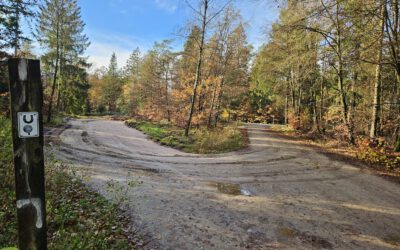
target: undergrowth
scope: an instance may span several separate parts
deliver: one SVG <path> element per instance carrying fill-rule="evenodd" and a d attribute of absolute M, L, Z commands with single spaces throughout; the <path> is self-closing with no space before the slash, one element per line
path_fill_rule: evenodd
<path fill-rule="evenodd" d="M 357 149 L 356 154 L 357 158 L 370 164 L 373 164 L 379 166 L 384 167 L 390 170 L 400 170 L 400 155 L 398 156 L 394 155 L 382 141 L 378 141 L 377 143 L 373 143 L 368 139 L 359 139 L 357 142 Z"/>
<path fill-rule="evenodd" d="M 228 152 L 238 150 L 246 145 L 246 139 L 242 132 L 235 126 L 229 126 L 222 128 L 216 128 L 212 129 L 206 128 L 193 128 L 188 137 L 184 136 L 184 131 L 182 128 L 163 122 L 159 123 L 144 121 L 138 121 L 134 119 L 131 119 L 124 122 L 129 127 L 135 128 L 143 132 L 149 136 L 149 138 L 163 145 L 169 146 L 190 153 L 200 153 L 204 154 Z"/>
<path fill-rule="evenodd" d="M 62 113 L 58 114 L 54 114 L 51 118 L 50 122 L 48 122 L 45 116 L 43 121 L 45 126 L 50 127 L 55 127 L 60 126 L 65 124 L 64 118 L 65 116 Z"/>
<path fill-rule="evenodd" d="M 339 137 L 332 136 L 315 132 L 306 134 L 301 133 L 296 131 L 289 126 L 271 126 L 271 130 L 277 131 L 285 134 L 286 135 L 292 136 L 308 140 L 309 142 L 325 148 L 332 148 L 339 147 L 355 158 L 377 169 L 385 169 L 391 171 L 400 172 L 400 154 L 396 153 L 382 140 L 372 141 L 367 137 L 360 136 L 356 138 L 356 145 L 349 145 L 346 140 Z"/>

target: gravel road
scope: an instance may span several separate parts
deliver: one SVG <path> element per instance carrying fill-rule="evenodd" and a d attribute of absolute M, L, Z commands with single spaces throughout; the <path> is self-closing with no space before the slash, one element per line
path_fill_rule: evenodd
<path fill-rule="evenodd" d="M 126 127 L 121 121 L 87 120 L 69 120 L 70 126 L 59 135 L 60 141 L 57 146 L 53 145 L 57 157 L 72 163 L 91 177 L 88 183 L 106 195 L 105 183 L 109 180 L 119 181 L 124 186 L 130 178 L 141 183 L 129 191 L 128 198 L 129 211 L 134 219 L 135 226 L 151 237 L 152 241 L 146 248 L 163 249 L 400 249 L 400 185 L 388 181 L 339 161 L 334 161 L 310 148 L 296 144 L 266 131 L 264 125 L 247 125 L 250 141 L 250 146 L 237 152 L 218 155 L 197 155 L 184 153 L 170 148 L 161 146 L 149 140 L 139 131 Z"/>

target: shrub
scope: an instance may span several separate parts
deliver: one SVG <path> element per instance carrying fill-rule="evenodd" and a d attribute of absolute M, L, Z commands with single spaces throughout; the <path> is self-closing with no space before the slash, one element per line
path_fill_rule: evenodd
<path fill-rule="evenodd" d="M 362 138 L 358 140 L 358 147 L 356 155 L 358 159 L 373 164 L 384 167 L 391 170 L 398 168 L 400 168 L 400 157 L 390 154 L 386 146 L 384 141 L 380 140 L 375 143 L 371 142 L 368 138 Z"/>
<path fill-rule="evenodd" d="M 13 162 L 12 143 L 11 124 L 10 120 L 0 115 L 0 188 L 14 188 L 14 181 Z"/>

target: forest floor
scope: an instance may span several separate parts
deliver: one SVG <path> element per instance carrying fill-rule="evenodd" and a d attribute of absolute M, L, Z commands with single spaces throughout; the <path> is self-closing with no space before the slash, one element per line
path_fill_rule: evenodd
<path fill-rule="evenodd" d="M 139 184 L 123 193 L 127 208 L 137 229 L 148 235 L 151 241 L 145 248 L 150 249 L 268 249 L 400 249 L 400 185 L 384 179 L 354 165 L 328 156 L 311 147 L 298 143 L 268 130 L 268 125 L 247 124 L 249 146 L 239 151 L 215 155 L 197 155 L 162 146 L 150 140 L 142 133 L 126 126 L 120 121 L 89 119 L 69 120 L 67 129 L 60 131 L 59 138 L 52 146 L 58 158 L 71 164 L 84 175 L 86 183 L 107 197 L 116 198 L 107 188 L 110 181 L 117 182 L 121 187 L 128 186 L 132 180 Z"/>

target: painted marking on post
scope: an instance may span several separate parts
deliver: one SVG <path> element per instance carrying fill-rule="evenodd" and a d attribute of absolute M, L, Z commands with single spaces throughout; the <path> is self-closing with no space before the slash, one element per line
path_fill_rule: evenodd
<path fill-rule="evenodd" d="M 29 199 L 17 200 L 17 208 L 20 209 L 26 206 L 31 205 L 35 208 L 36 212 L 36 228 L 40 229 L 41 228 L 43 227 L 43 217 L 42 219 L 43 213 L 42 215 L 41 200 L 38 198 L 33 198 Z"/>
<path fill-rule="evenodd" d="M 18 65 L 18 72 L 19 80 L 22 81 L 26 81 L 27 79 L 27 60 L 22 59 L 22 61 L 21 59 Z"/>
<path fill-rule="evenodd" d="M 42 114 L 43 102 L 43 88 L 41 80 L 40 64 L 40 60 L 34 60 L 14 58 L 8 60 L 9 83 L 10 87 L 12 128 L 15 176 L 17 217 L 18 227 L 18 241 L 19 249 L 28 249 L 47 250 L 47 238 L 44 171 L 43 136 Z"/>
<path fill-rule="evenodd" d="M 20 138 L 24 138 L 39 137 L 39 119 L 38 112 L 18 112 L 18 128 L 19 136 Z"/>

